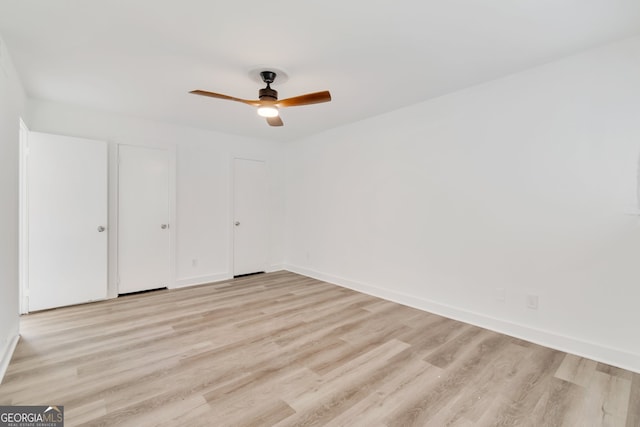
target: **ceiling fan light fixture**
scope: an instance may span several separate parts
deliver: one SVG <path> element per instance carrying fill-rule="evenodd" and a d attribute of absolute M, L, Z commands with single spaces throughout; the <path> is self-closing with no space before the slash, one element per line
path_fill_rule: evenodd
<path fill-rule="evenodd" d="M 273 106 L 259 106 L 257 110 L 258 115 L 269 118 L 270 117 L 276 117 L 280 114 L 279 113 L 277 108 Z"/>
<path fill-rule="evenodd" d="M 259 90 L 259 95 L 257 100 L 244 99 L 218 93 L 201 90 L 194 90 L 189 93 L 193 94 L 243 103 L 255 107 L 259 116 L 265 117 L 268 125 L 274 127 L 280 127 L 285 125 L 279 115 L 279 108 L 283 108 L 330 102 L 331 98 L 329 91 L 315 92 L 297 96 L 281 100 L 278 99 L 278 92 L 270 86 L 275 80 L 277 72 L 263 70 L 258 73 L 260 78 L 267 86 Z"/>

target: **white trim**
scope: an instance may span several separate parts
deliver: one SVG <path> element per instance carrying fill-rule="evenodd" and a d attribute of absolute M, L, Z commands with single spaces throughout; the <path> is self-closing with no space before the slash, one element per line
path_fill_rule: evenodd
<path fill-rule="evenodd" d="M 175 280 L 175 285 L 171 288 L 181 288 L 200 285 L 232 279 L 234 277 L 228 273 L 219 273 L 217 274 L 201 276 L 194 276 Z"/>
<path fill-rule="evenodd" d="M 268 267 L 266 272 L 272 272 L 281 271 L 286 269 L 284 264 L 274 264 Z"/>
<path fill-rule="evenodd" d="M 109 227 L 107 228 L 108 236 L 108 287 L 107 298 L 118 298 L 118 231 L 119 223 L 118 219 L 119 209 L 119 144 L 112 141 L 108 141 L 108 221 Z"/>
<path fill-rule="evenodd" d="M 210 275 L 198 276 L 194 276 L 182 278 L 177 279 L 173 288 L 181 288 L 200 285 L 217 282 L 233 279 L 233 275 L 228 272 L 223 273 L 219 273 Z M 285 266 L 282 264 L 275 264 L 270 266 L 269 266 L 266 272 L 273 272 L 285 270 Z"/>
<path fill-rule="evenodd" d="M 177 145 L 171 145 L 167 150 L 169 157 L 169 166 L 168 177 L 169 181 L 168 185 L 169 197 L 169 222 L 170 226 L 169 230 L 170 234 L 170 273 L 168 288 L 175 286 L 177 278 L 177 232 L 178 228 L 177 215 Z"/>
<path fill-rule="evenodd" d="M 228 252 L 228 268 L 229 274 L 233 277 L 234 266 L 235 258 L 234 260 L 235 238 L 235 225 L 234 227 L 235 216 L 235 155 L 231 155 L 229 161 L 229 169 L 228 208 Z"/>
<path fill-rule="evenodd" d="M 640 373 L 640 355 L 622 350 L 540 329 L 502 319 L 495 318 L 479 313 L 469 311 L 434 301 L 382 288 L 297 266 L 285 264 L 284 268 L 289 271 L 320 280 L 425 311 L 501 333 L 551 348 L 622 368 L 628 370 Z"/>
<path fill-rule="evenodd" d="M 17 346 L 20 336 L 19 334 L 15 334 L 9 343 L 5 348 L 2 354 L 2 358 L 0 360 L 0 385 L 2 382 L 5 374 L 7 370 L 11 360 L 13 354 Z"/>
<path fill-rule="evenodd" d="M 29 290 L 29 248 L 28 244 L 29 240 L 28 227 L 28 170 L 29 130 L 21 117 L 19 120 L 19 209 L 19 310 L 20 314 L 27 314 L 29 310 L 28 302 Z"/>

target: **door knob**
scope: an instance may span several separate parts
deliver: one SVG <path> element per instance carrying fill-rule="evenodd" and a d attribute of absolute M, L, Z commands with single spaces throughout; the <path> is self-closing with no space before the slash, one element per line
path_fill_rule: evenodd
<path fill-rule="evenodd" d="M 103 226 L 98 226 L 97 229 L 98 232 L 103 232 L 107 229 Z"/>
<path fill-rule="evenodd" d="M 239 220 L 238 222 L 237 220 L 235 223 L 235 226 L 239 226 L 240 224 Z"/>
<path fill-rule="evenodd" d="M 166 229 L 168 228 L 168 224 L 161 224 L 161 229 Z"/>

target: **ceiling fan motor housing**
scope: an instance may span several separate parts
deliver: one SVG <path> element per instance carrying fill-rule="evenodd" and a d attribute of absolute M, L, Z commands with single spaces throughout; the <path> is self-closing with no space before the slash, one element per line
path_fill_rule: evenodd
<path fill-rule="evenodd" d="M 259 98 L 262 102 L 262 100 L 269 101 L 277 101 L 278 97 L 277 99 L 278 94 L 276 90 L 271 88 L 268 85 L 267 87 L 259 90 Z"/>
<path fill-rule="evenodd" d="M 260 75 L 262 79 L 267 85 L 267 87 L 259 90 L 259 99 L 266 101 L 277 101 L 277 91 L 271 88 L 269 84 L 273 83 L 276 77 L 276 73 L 272 71 L 261 71 Z"/>

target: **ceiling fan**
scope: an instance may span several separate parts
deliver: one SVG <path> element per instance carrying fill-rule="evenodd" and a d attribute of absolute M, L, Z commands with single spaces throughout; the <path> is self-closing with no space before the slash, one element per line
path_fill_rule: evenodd
<path fill-rule="evenodd" d="M 331 96 L 329 91 L 316 92 L 285 99 L 278 101 L 278 92 L 269 86 L 275 81 L 276 73 L 272 71 L 261 71 L 260 76 L 267 87 L 259 90 L 259 100 L 247 100 L 217 93 L 200 90 L 194 90 L 188 93 L 204 96 L 221 99 L 236 101 L 256 107 L 259 115 L 266 118 L 267 123 L 271 126 L 283 126 L 283 122 L 279 115 L 279 109 L 282 108 L 328 102 L 331 101 Z"/>

